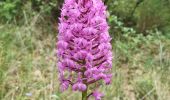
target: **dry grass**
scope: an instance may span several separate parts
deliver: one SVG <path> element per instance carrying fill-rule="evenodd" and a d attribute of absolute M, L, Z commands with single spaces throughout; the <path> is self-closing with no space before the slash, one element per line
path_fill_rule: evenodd
<path fill-rule="evenodd" d="M 58 81 L 56 64 L 55 49 L 56 33 L 51 28 L 47 28 L 46 29 L 47 25 L 38 25 L 39 21 L 40 22 L 45 20 L 38 15 L 28 20 L 23 26 L 9 25 L 0 25 L 0 99 L 3 100 L 80 100 L 81 96 L 79 92 L 72 92 L 71 89 L 63 93 L 59 92 L 59 83 Z M 170 40 L 162 36 L 151 36 L 149 37 L 141 37 L 138 42 L 134 45 L 133 38 L 131 38 L 124 42 L 120 40 L 116 40 L 116 42 L 113 42 L 113 46 L 115 54 L 115 58 L 113 62 L 113 73 L 115 74 L 112 85 L 108 86 L 103 86 L 100 88 L 105 94 L 104 100 L 170 100 L 170 75 L 169 77 L 170 69 Z"/>

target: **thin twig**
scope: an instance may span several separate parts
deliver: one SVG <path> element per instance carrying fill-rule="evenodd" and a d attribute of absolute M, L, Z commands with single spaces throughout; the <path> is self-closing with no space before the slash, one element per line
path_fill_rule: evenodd
<path fill-rule="evenodd" d="M 149 91 L 146 95 L 145 95 L 139 100 L 143 100 L 153 92 L 154 92 L 155 88 L 153 88 L 153 89 Z"/>
<path fill-rule="evenodd" d="M 88 98 L 94 93 L 90 93 L 87 97 Z"/>

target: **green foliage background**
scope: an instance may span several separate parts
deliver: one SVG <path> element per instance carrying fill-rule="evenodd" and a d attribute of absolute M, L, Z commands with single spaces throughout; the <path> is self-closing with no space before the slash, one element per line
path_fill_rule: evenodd
<path fill-rule="evenodd" d="M 104 85 L 99 89 L 105 93 L 103 100 L 170 100 L 170 33 L 170 0 L 103 0 L 108 7 L 108 22 L 110 26 L 110 34 L 113 38 L 112 42 L 114 55 L 113 66 L 113 73 L 114 75 L 112 85 L 105 87 Z M 55 46 L 57 31 L 58 18 L 60 15 L 60 9 L 64 0 L 0 0 L 0 100 L 73 100 L 79 100 L 82 96 L 77 92 L 72 92 L 70 89 L 62 94 L 59 90 L 59 85 L 56 65 Z"/>

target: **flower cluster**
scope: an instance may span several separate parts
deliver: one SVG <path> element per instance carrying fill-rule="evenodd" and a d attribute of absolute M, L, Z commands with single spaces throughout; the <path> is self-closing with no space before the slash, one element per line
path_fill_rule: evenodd
<path fill-rule="evenodd" d="M 58 41 L 56 45 L 57 47 L 57 53 L 59 74 L 59 78 L 61 85 L 61 89 L 62 91 L 66 90 L 69 86 L 72 86 L 72 89 L 75 90 L 82 91 L 86 91 L 89 85 L 92 84 L 96 83 L 103 80 L 106 84 L 110 84 L 112 75 L 111 73 L 112 61 L 112 47 L 110 43 L 111 39 L 108 32 L 109 28 L 109 27 L 106 20 L 107 16 L 106 15 L 106 6 L 104 6 L 104 3 L 100 0 L 65 0 L 65 1 L 61 10 L 61 16 L 59 19 L 60 23 L 59 24 L 59 28 Z M 96 98 L 96 100 L 100 100 L 101 94 L 94 92 L 93 94 Z"/>

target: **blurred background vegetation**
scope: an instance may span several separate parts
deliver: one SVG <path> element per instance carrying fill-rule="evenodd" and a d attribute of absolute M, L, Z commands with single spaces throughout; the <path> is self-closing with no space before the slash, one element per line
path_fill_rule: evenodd
<path fill-rule="evenodd" d="M 114 76 L 112 85 L 106 87 L 104 86 L 100 88 L 107 95 L 102 99 L 107 100 L 170 100 L 170 27 L 170 0 L 103 0 L 108 7 L 108 20 L 110 27 L 110 34 L 113 38 L 112 42 L 114 55 L 113 66 L 113 70 Z M 55 51 L 55 46 L 57 31 L 58 18 L 60 15 L 60 9 L 64 0 L 0 0 L 0 100 L 71 100 L 80 99 L 81 95 L 77 92 L 72 93 L 71 90 L 63 93 L 59 92 L 59 86 L 57 74 Z"/>

